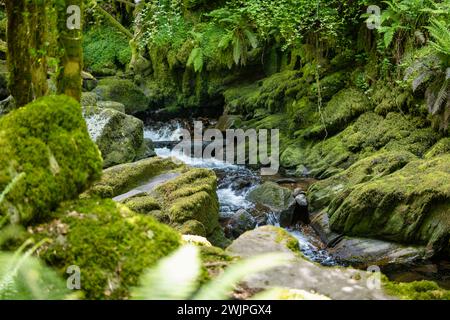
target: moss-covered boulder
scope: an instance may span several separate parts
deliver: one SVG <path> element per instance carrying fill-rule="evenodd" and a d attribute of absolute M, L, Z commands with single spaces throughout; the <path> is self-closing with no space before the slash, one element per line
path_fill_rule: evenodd
<path fill-rule="evenodd" d="M 308 189 L 308 195 L 311 211 L 319 210 L 324 208 L 341 192 L 347 188 L 355 185 L 379 178 L 390 174 L 402 168 L 409 162 L 417 159 L 417 157 L 406 151 L 402 151 L 394 152 L 380 152 L 368 157 L 362 159 L 354 164 L 346 170 L 334 175 L 327 179 L 316 182 Z"/>
<path fill-rule="evenodd" d="M 406 243 L 415 243 L 433 246 L 436 250 L 445 249 L 448 245 L 450 234 L 450 155 L 446 154 L 427 160 L 420 160 L 412 161 L 403 168 L 389 175 L 350 187 L 335 198 L 328 209 L 332 229 L 351 235 L 377 238 Z"/>
<path fill-rule="evenodd" d="M 103 167 L 107 168 L 112 166 L 137 160 L 142 157 L 145 152 L 147 147 L 144 141 L 144 126 L 142 121 L 134 117 L 108 107 L 104 108 L 92 106 L 94 107 L 84 107 L 84 117 L 86 121 L 89 133 L 92 139 L 98 146 L 102 154 L 104 160 Z"/>
<path fill-rule="evenodd" d="M 81 273 L 81 288 L 87 299 L 124 299 L 129 297 L 129 288 L 138 285 L 140 276 L 144 270 L 150 267 L 159 259 L 169 254 L 178 247 L 181 242 L 181 238 L 179 234 L 169 227 L 158 222 L 151 217 L 137 214 L 133 212 L 125 206 L 117 204 L 111 200 L 92 200 L 92 199 L 66 203 L 54 214 L 48 222 L 29 228 L 29 232 L 37 239 L 48 238 L 53 241 L 42 246 L 38 251 L 38 255 L 49 265 L 56 268 L 61 274 L 65 274 L 69 266 L 79 266 Z"/>
<path fill-rule="evenodd" d="M 214 245 L 219 245 L 214 239 L 216 233 L 223 233 L 219 225 L 219 205 L 216 192 L 217 186 L 217 177 L 213 171 L 205 169 L 190 169 L 182 175 L 159 186 L 155 190 L 155 197 L 161 201 L 163 210 L 166 214 L 170 224 L 178 229 L 184 234 L 190 234 L 204 236 L 208 238 Z"/>
<path fill-rule="evenodd" d="M 129 191 L 134 188 L 146 183 L 151 179 L 163 173 L 176 169 L 180 169 L 184 167 L 183 165 L 177 164 L 169 159 L 155 158 L 151 158 L 132 163 L 124 164 L 112 167 L 104 170 L 101 179 L 88 190 L 87 195 L 92 196 L 98 196 L 104 198 L 113 198 Z"/>
<path fill-rule="evenodd" d="M 285 226 L 289 226 L 293 220 L 296 206 L 296 202 L 291 190 L 280 186 L 276 183 L 272 182 L 265 182 L 265 183 L 257 187 L 249 193 L 248 198 L 251 201 L 259 205 L 266 207 L 275 213 L 279 215 L 281 225 Z"/>
<path fill-rule="evenodd" d="M 9 183 L 20 174 L 24 174 L 7 194 L 4 200 L 0 205 L 0 215 L 9 215 L 12 221 L 25 223 L 31 220 L 37 221 L 45 217 L 63 201 L 75 198 L 100 177 L 102 164 L 100 153 L 98 149 L 89 137 L 79 104 L 74 100 L 65 96 L 49 96 L 38 100 L 8 114 L 0 119 L 0 190 L 4 190 Z"/>
<path fill-rule="evenodd" d="M 149 104 L 149 100 L 141 89 L 130 80 L 113 78 L 107 78 L 99 81 L 98 85 L 94 91 L 99 96 L 99 100 L 106 101 L 114 101 L 124 104 L 126 113 L 131 115 L 148 110 Z"/>
<path fill-rule="evenodd" d="M 357 120 L 350 124 L 342 131 L 324 140 L 309 140 L 305 138 L 306 130 L 301 130 L 295 133 L 298 138 L 288 143 L 280 157 L 281 165 L 289 168 L 301 166 L 308 168 L 311 176 L 323 179 L 336 174 L 348 168 L 359 160 L 372 155 L 379 151 L 409 152 L 421 158 L 439 139 L 439 134 L 435 132 L 429 127 L 429 123 L 422 118 L 398 113 L 389 113 L 384 117 L 371 112 L 364 112 Z"/>

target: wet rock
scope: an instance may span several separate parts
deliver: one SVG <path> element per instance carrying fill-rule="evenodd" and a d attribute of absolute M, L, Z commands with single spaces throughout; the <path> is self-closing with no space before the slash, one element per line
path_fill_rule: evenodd
<path fill-rule="evenodd" d="M 301 193 L 295 197 L 295 202 L 296 200 L 297 205 L 303 208 L 307 208 L 308 206 L 308 201 L 305 193 Z"/>
<path fill-rule="evenodd" d="M 147 138 L 144 138 L 144 152 L 142 153 L 143 155 L 142 157 L 143 159 L 156 156 L 155 148 L 155 144 L 154 143 L 151 139 Z"/>
<path fill-rule="evenodd" d="M 284 188 L 273 182 L 266 182 L 259 186 L 249 193 L 248 198 L 249 200 L 255 203 L 266 207 L 275 213 L 279 216 L 279 221 L 282 226 L 288 226 L 293 223 L 294 215 L 296 207 L 296 202 L 292 194 L 291 190 Z"/>
<path fill-rule="evenodd" d="M 246 179 L 241 178 L 237 178 L 237 179 L 233 181 L 231 186 L 232 190 L 242 190 L 247 188 L 251 186 L 252 184 L 252 182 Z"/>
<path fill-rule="evenodd" d="M 256 219 L 247 211 L 242 209 L 233 214 L 228 222 L 225 228 L 225 235 L 229 238 L 235 239 L 245 232 L 251 230 L 255 228 L 257 224 Z"/>
<path fill-rule="evenodd" d="M 294 175 L 298 177 L 308 177 L 310 173 L 309 172 L 309 171 L 305 166 L 300 164 L 301 165 L 298 165 L 295 171 Z"/>
<path fill-rule="evenodd" d="M 84 117 L 86 121 L 89 133 L 92 139 L 98 146 L 102 154 L 104 161 L 104 168 L 120 164 L 134 161 L 140 159 L 145 151 L 144 142 L 144 127 L 142 121 L 132 116 L 127 115 L 119 111 L 108 108 L 104 109 L 97 107 L 84 107 Z"/>
<path fill-rule="evenodd" d="M 320 212 L 316 213 L 310 215 L 310 224 L 314 230 L 318 235 L 322 241 L 328 246 L 332 246 L 337 241 L 342 238 L 342 234 L 337 233 L 331 230 L 329 224 L 329 219 L 327 214 L 324 210 Z"/>
<path fill-rule="evenodd" d="M 329 253 L 340 261 L 363 268 L 373 265 L 379 266 L 383 266 L 391 264 L 404 264 L 404 265 L 427 259 L 433 255 L 432 251 L 423 246 L 404 246 L 400 244 L 384 241 L 372 239 L 360 238 L 344 237 L 333 247 L 329 249 Z"/>
<path fill-rule="evenodd" d="M 0 102 L 0 116 L 5 115 L 11 111 L 15 108 L 15 102 L 13 97 L 11 96 L 10 96 L 5 99 L 1 101 Z"/>
<path fill-rule="evenodd" d="M 367 182 L 354 185 L 338 195 L 328 207 L 331 228 L 349 236 L 366 237 L 408 244 L 426 245 L 434 248 L 437 252 L 448 248 L 448 239 L 450 231 L 450 222 L 448 218 L 450 210 L 450 154 L 446 154 L 429 159 L 411 161 L 401 169 L 391 174 Z"/>
<path fill-rule="evenodd" d="M 342 300 L 347 299 L 393 299 L 381 289 L 371 288 L 367 285 L 368 279 L 373 274 L 351 268 L 333 267 L 324 267 L 309 261 L 298 254 L 298 242 L 283 229 L 271 226 L 264 226 L 245 233 L 232 243 L 226 250 L 234 255 L 245 258 L 267 253 L 282 252 L 293 258 L 289 264 L 272 270 L 247 277 L 244 281 L 244 285 L 251 289 L 258 290 L 279 287 L 303 290 L 316 293 L 334 299 Z"/>
<path fill-rule="evenodd" d="M 91 74 L 85 71 L 82 71 L 81 75 L 82 77 L 83 84 L 82 86 L 84 90 L 88 91 L 92 91 L 97 86 L 98 82 L 98 80 Z"/>

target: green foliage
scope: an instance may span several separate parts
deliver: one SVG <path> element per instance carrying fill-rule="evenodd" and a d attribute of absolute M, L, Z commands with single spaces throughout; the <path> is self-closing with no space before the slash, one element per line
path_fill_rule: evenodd
<path fill-rule="evenodd" d="M 99 81 L 98 86 L 94 89 L 102 101 L 113 101 L 121 103 L 125 106 L 125 112 L 128 114 L 134 114 L 148 110 L 149 104 L 149 100 L 142 90 L 130 80 L 126 79 L 106 78 Z"/>
<path fill-rule="evenodd" d="M 0 119 L 0 185 L 0 189 L 4 190 L 18 174 L 27 174 L 19 180 L 5 196 L 3 201 L 0 205 L 0 215 L 10 217 L 13 222 L 21 222 L 26 223 L 32 220 L 39 220 L 45 217 L 63 201 L 77 197 L 82 192 L 94 181 L 100 177 L 102 164 L 101 156 L 97 148 L 88 135 L 85 122 L 81 114 L 81 106 L 74 100 L 65 96 L 49 96 L 38 100 L 5 116 Z"/>
<path fill-rule="evenodd" d="M 43 243 L 37 245 L 33 248 L 25 252 L 22 252 L 24 247 L 30 243 L 25 243 L 22 248 L 13 253 L 0 252 L 0 300 L 58 300 L 70 298 L 69 292 L 63 279 L 54 271 L 44 265 L 38 259 L 31 257 L 32 253 Z"/>
<path fill-rule="evenodd" d="M 290 259 L 283 254 L 268 254 L 246 260 L 235 264 L 225 269 L 224 273 L 205 285 L 199 287 L 199 278 L 201 267 L 200 250 L 196 247 L 187 245 L 183 247 L 167 258 L 163 259 L 154 267 L 146 272 L 141 281 L 141 286 L 135 288 L 132 292 L 133 299 L 150 300 L 223 300 L 229 299 L 234 287 L 246 276 L 271 269 L 284 264 Z"/>
<path fill-rule="evenodd" d="M 404 300 L 450 300 L 450 291 L 444 289 L 434 282 L 430 281 L 416 281 L 408 283 L 398 283 L 389 281 L 383 277 L 383 287 L 387 293 L 397 296 Z"/>
<path fill-rule="evenodd" d="M 111 26 L 96 25 L 83 35 L 84 62 L 87 69 L 94 73 L 102 74 L 108 69 L 125 68 L 131 60 L 131 49 L 129 45 L 127 37 Z"/>

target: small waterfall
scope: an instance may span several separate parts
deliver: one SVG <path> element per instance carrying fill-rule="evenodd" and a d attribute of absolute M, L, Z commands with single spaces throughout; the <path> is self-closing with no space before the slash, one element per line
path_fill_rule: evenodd
<path fill-rule="evenodd" d="M 255 205 L 251 202 L 247 200 L 247 194 L 261 183 L 261 178 L 257 172 L 244 166 L 231 164 L 213 158 L 209 159 L 197 158 L 187 156 L 179 151 L 172 150 L 166 147 L 154 149 L 156 153 L 159 157 L 166 158 L 171 157 L 183 162 L 193 167 L 213 169 L 218 177 L 218 186 L 217 193 L 220 205 L 220 209 L 221 217 L 225 219 L 230 217 L 236 212 L 241 209 L 251 211 L 255 209 Z M 300 249 L 305 256 L 316 262 L 326 265 L 336 265 L 337 263 L 330 257 L 326 251 L 319 248 L 313 243 L 312 236 L 308 235 L 297 229 L 287 229 L 299 242 Z M 145 128 L 145 137 L 157 142 L 179 141 L 180 134 L 184 127 L 183 122 L 174 120 L 167 123 L 155 123 Z M 268 211 L 265 224 L 279 226 L 279 216 Z"/>

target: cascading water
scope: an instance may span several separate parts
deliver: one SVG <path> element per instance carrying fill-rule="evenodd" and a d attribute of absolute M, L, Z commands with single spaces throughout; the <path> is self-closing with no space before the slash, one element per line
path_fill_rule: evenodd
<path fill-rule="evenodd" d="M 253 203 L 247 200 L 247 194 L 261 183 L 261 178 L 257 172 L 245 166 L 230 164 L 213 158 L 209 159 L 189 157 L 179 151 L 172 150 L 167 147 L 155 148 L 156 155 L 163 158 L 172 157 L 189 165 L 195 167 L 211 169 L 215 171 L 218 177 L 218 186 L 217 193 L 220 205 L 220 217 L 225 219 L 230 217 L 236 212 L 241 209 L 249 211 L 253 211 L 255 207 Z M 175 142 L 180 141 L 180 137 L 184 126 L 181 121 L 172 120 L 168 123 L 153 123 L 145 127 L 145 137 L 151 139 L 155 142 Z M 304 255 L 313 261 L 326 265 L 334 265 L 338 263 L 324 250 L 321 250 L 318 246 L 313 243 L 318 241 L 313 239 L 311 235 L 307 235 L 296 229 L 287 229 L 294 237 L 298 239 L 300 249 Z M 278 216 L 268 211 L 265 221 L 264 223 L 279 226 Z"/>

